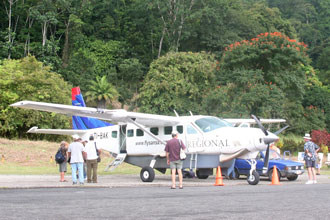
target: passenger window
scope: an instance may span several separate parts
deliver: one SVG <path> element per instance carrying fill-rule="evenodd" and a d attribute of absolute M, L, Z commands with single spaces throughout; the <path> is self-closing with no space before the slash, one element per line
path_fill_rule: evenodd
<path fill-rule="evenodd" d="M 117 136 L 118 132 L 116 131 L 112 131 L 112 138 L 117 138 Z"/>
<path fill-rule="evenodd" d="M 171 135 L 172 131 L 172 126 L 167 126 L 165 127 L 164 128 L 164 134 L 167 135 Z"/>
<path fill-rule="evenodd" d="M 129 129 L 128 131 L 127 129 L 127 137 L 133 137 L 134 135 L 134 130 L 133 129 Z"/>
<path fill-rule="evenodd" d="M 183 132 L 183 127 L 184 126 L 180 125 L 176 127 L 176 129 L 181 135 Z"/>
<path fill-rule="evenodd" d="M 136 136 L 144 136 L 144 131 L 140 129 L 137 129 L 136 132 Z"/>
<path fill-rule="evenodd" d="M 150 127 L 150 132 L 155 135 L 158 135 L 159 133 L 159 128 L 157 127 L 152 127 L 151 129 Z"/>
<path fill-rule="evenodd" d="M 197 131 L 190 125 L 188 125 L 187 128 L 187 134 L 197 134 Z"/>

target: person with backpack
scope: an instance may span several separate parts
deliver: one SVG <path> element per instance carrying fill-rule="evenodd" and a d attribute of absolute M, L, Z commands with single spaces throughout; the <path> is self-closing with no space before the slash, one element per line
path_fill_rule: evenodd
<path fill-rule="evenodd" d="M 68 146 L 69 144 L 67 142 L 63 141 L 60 143 L 60 147 L 57 152 L 55 156 L 56 163 L 60 164 L 59 165 L 60 178 L 60 182 L 66 182 L 68 181 L 64 179 L 65 175 L 65 172 L 67 172 L 67 156 Z"/>

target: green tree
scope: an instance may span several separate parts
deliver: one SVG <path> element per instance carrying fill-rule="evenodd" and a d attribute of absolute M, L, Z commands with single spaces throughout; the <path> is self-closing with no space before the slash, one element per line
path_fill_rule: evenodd
<path fill-rule="evenodd" d="M 68 117 L 58 114 L 15 108 L 10 107 L 9 105 L 15 102 L 25 100 L 40 101 L 45 102 L 65 104 L 70 104 L 70 85 L 64 81 L 60 75 L 50 71 L 50 68 L 44 65 L 31 56 L 29 56 L 19 60 L 5 60 L 0 66 L 0 101 L 0 135 L 3 137 L 15 138 L 20 137 L 27 137 L 26 131 L 33 126 L 39 125 L 37 126 L 44 128 L 70 128 L 70 120 Z M 57 137 L 53 136 L 48 139 L 56 139 Z M 41 137 L 41 135 L 36 135 L 32 137 Z"/>
<path fill-rule="evenodd" d="M 182 52 L 177 53 L 169 53 L 156 60 L 151 64 L 150 69 L 144 81 L 143 86 L 140 91 L 139 101 L 141 111 L 145 112 L 161 114 L 173 114 L 173 109 L 180 113 L 186 114 L 190 111 L 194 111 L 196 109 L 203 99 L 204 95 L 209 89 L 214 87 L 215 77 L 214 73 L 215 61 L 214 56 L 204 52 L 200 53 Z"/>
<path fill-rule="evenodd" d="M 306 108 L 303 104 L 305 92 L 308 91 L 308 87 L 309 83 L 320 84 L 318 80 L 315 76 L 313 68 L 309 65 L 310 61 L 306 53 L 307 46 L 303 43 L 288 37 L 278 32 L 272 33 L 263 33 L 252 39 L 234 43 L 230 45 L 226 48 L 219 66 L 218 77 L 220 85 L 226 87 L 230 84 L 234 84 L 235 93 L 231 98 L 234 103 L 238 103 L 245 106 L 246 110 L 249 114 L 253 113 L 265 117 L 282 117 L 287 119 L 291 124 L 291 129 L 302 133 L 306 130 L 324 128 L 324 114 L 320 111 L 313 111 L 310 117 L 301 118 L 311 109 Z"/>
<path fill-rule="evenodd" d="M 106 108 L 106 104 L 108 101 L 111 105 L 111 102 L 115 100 L 118 96 L 119 95 L 116 89 L 107 81 L 107 77 L 105 76 L 101 77 L 97 76 L 95 81 L 92 81 L 88 91 L 86 92 L 87 100 L 88 101 L 90 102 L 95 101 L 97 102 L 97 107 L 100 108 L 104 109 Z"/>

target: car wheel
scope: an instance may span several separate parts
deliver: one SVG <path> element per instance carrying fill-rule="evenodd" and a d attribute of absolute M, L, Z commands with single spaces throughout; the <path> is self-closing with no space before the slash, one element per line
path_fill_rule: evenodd
<path fill-rule="evenodd" d="M 298 177 L 298 175 L 296 174 L 294 174 L 289 176 L 286 178 L 290 181 L 295 181 Z"/>
<path fill-rule="evenodd" d="M 155 174 L 154 170 L 150 167 L 149 166 L 142 168 L 140 173 L 140 177 L 143 182 L 152 182 L 154 180 Z"/>
<path fill-rule="evenodd" d="M 198 179 L 206 179 L 210 176 L 209 175 L 205 175 L 204 173 L 204 175 L 200 173 L 200 170 L 197 170 L 196 173 L 196 177 L 197 175 Z"/>
<path fill-rule="evenodd" d="M 270 181 L 272 181 L 273 171 L 273 169 L 271 169 L 270 171 L 269 169 L 268 176 Z M 278 177 L 279 182 L 281 178 L 280 172 L 276 169 Z"/>
<path fill-rule="evenodd" d="M 260 177 L 259 179 L 259 175 L 257 171 L 253 171 L 251 176 L 249 173 L 247 177 L 247 181 L 250 185 L 254 185 L 258 184 Z"/>

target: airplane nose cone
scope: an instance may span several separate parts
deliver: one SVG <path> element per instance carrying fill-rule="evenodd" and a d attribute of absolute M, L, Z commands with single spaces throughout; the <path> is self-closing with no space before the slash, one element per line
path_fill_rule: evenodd
<path fill-rule="evenodd" d="M 274 142 L 280 139 L 279 138 L 278 136 L 274 134 L 269 132 L 269 135 L 264 137 L 263 140 L 264 138 L 264 143 L 267 144 L 273 143 Z"/>

